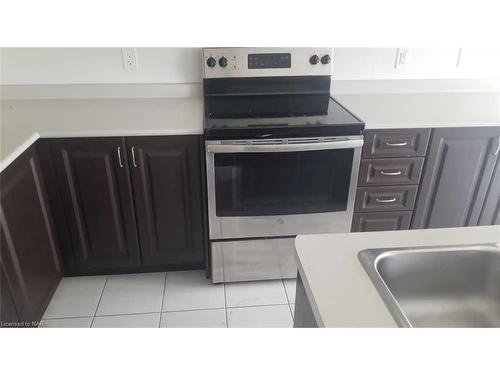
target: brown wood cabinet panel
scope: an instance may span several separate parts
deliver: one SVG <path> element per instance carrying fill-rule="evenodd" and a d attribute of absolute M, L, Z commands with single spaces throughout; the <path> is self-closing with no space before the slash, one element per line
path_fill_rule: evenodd
<path fill-rule="evenodd" d="M 81 138 L 52 140 L 51 145 L 59 187 L 62 196 L 65 214 L 70 233 L 73 253 L 80 270 L 94 270 L 136 266 L 140 264 L 140 256 L 131 186 L 124 139 L 116 137 L 107 138 Z"/>
<path fill-rule="evenodd" d="M 15 303 L 17 314 L 20 321 L 25 322 L 25 326 L 41 318 L 48 303 L 61 278 L 61 267 L 58 241 L 55 234 L 51 211 L 47 200 L 44 182 L 35 146 L 31 146 L 6 169 L 0 174 L 0 257 L 6 281 L 9 286 L 11 296 Z"/>
<path fill-rule="evenodd" d="M 353 215 L 353 222 L 351 231 L 355 232 L 382 231 L 403 230 L 409 229 L 412 215 L 412 211 L 405 211 L 401 212 L 395 211 L 397 212 L 381 212 L 357 213 Z"/>
<path fill-rule="evenodd" d="M 418 186 L 387 186 L 377 187 L 358 187 L 356 195 L 355 208 L 354 207 L 355 212 L 386 211 L 395 211 L 412 210 L 414 205 Z"/>
<path fill-rule="evenodd" d="M 437 129 L 433 131 L 431 143 L 425 165 L 419 194 L 412 223 L 412 228 L 430 228 L 455 227 L 477 225 L 480 221 L 481 210 L 485 213 L 484 222 L 488 222 L 486 213 L 490 208 L 490 221 L 494 215 L 494 197 L 488 202 L 488 207 L 483 208 L 498 157 L 495 152 L 498 147 L 500 132 L 500 127 L 477 127 L 475 128 L 455 128 Z M 494 190 L 490 189 L 491 197 L 495 196 Z"/>
<path fill-rule="evenodd" d="M 362 186 L 369 185 L 415 185 L 419 183 L 422 171 L 424 160 L 424 158 L 388 158 L 384 159 L 366 159 L 361 161 L 358 181 L 358 185 Z"/>
<path fill-rule="evenodd" d="M 365 144 L 362 153 L 362 158 L 395 157 L 412 157 L 425 156 L 430 135 L 431 129 L 372 129 L 365 132 Z"/>
<path fill-rule="evenodd" d="M 132 160 L 130 164 L 131 169 L 143 264 L 183 268 L 202 267 L 204 262 L 204 242 L 200 144 L 200 136 L 176 136 L 174 137 L 127 137 L 127 144 Z"/>
<path fill-rule="evenodd" d="M 0 264 L 0 328 L 6 327 L 10 327 L 14 326 L 21 321 L 17 312 L 14 299 L 8 285 L 7 280 L 5 276 L 5 271 L 2 270 Z"/>

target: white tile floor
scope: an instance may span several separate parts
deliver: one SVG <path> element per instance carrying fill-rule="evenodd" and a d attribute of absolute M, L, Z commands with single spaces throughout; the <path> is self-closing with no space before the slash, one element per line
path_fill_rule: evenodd
<path fill-rule="evenodd" d="M 295 298 L 295 280 L 277 280 L 221 284 L 212 284 L 203 271 L 182 271 L 177 272 L 75 277 L 64 278 L 58 287 L 43 317 L 41 327 L 94 327 L 98 328 L 109 327 L 190 327 L 194 328 L 213 327 L 292 327 Z"/>

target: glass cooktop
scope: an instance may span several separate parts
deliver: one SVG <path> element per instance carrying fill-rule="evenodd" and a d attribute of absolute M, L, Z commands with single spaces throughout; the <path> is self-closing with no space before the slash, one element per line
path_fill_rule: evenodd
<path fill-rule="evenodd" d="M 239 137 L 277 137 L 290 136 L 351 135 L 361 134 L 364 128 L 364 122 L 354 115 L 329 95 L 302 94 L 298 95 L 267 95 L 221 96 L 205 97 L 205 134 L 212 139 L 219 139 Z"/>

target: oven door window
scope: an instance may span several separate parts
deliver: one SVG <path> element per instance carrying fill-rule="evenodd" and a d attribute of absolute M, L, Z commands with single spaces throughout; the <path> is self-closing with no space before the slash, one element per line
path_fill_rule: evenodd
<path fill-rule="evenodd" d="M 257 216 L 316 213 L 346 211 L 354 152 L 352 148 L 331 150 L 267 153 L 240 153 L 214 154 L 216 202 L 216 216 Z"/>

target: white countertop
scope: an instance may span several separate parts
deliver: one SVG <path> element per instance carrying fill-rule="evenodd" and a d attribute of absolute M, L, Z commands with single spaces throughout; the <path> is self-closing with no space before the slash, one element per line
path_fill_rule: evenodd
<path fill-rule="evenodd" d="M 295 243 L 299 271 L 316 319 L 320 327 L 396 327 L 396 324 L 375 287 L 358 259 L 358 253 L 363 249 L 423 246 L 439 246 L 490 243 L 500 244 L 500 226 L 484 226 L 478 227 L 413 230 L 385 232 L 350 233 L 332 234 L 302 235 L 297 237 Z"/>
<path fill-rule="evenodd" d="M 500 92 L 472 92 L 470 93 L 432 93 L 398 94 L 361 94 L 333 95 L 346 107 L 365 122 L 367 129 L 433 127 L 496 126 L 500 126 Z"/>
<path fill-rule="evenodd" d="M 0 172 L 40 137 L 87 137 L 110 136 L 136 136 L 190 134 L 203 134 L 203 102 L 201 98 L 156 98 L 140 99 L 58 99 L 36 100 L 7 100 L 1 101 L 0 146 Z"/>
<path fill-rule="evenodd" d="M 70 99 L 1 100 L 0 105 L 1 114 L 0 133 L 0 172 L 40 137 L 77 137 L 203 134 L 203 98 L 190 98 Z M 357 94 L 335 95 L 337 99 L 365 122 L 368 129 L 373 128 L 435 127 L 450 126 L 500 126 L 500 93 L 491 92 L 485 93 L 371 94 Z"/>

